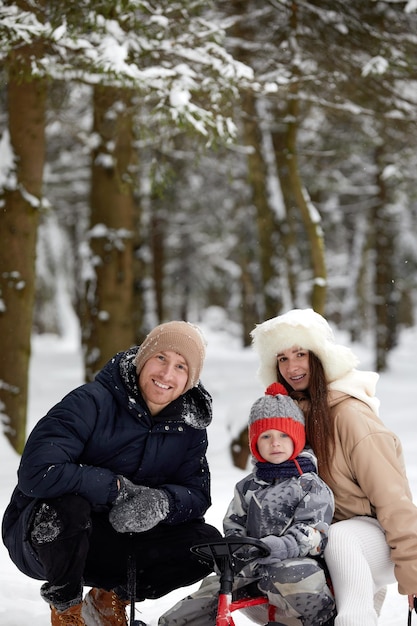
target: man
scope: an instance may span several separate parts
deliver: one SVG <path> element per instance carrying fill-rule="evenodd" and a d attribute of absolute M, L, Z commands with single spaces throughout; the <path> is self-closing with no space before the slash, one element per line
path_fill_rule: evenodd
<path fill-rule="evenodd" d="M 140 347 L 116 354 L 97 375 L 94 382 L 85 384 L 72 391 L 39 421 L 28 438 L 18 471 L 18 483 L 3 519 L 3 540 L 16 566 L 29 577 L 46 581 L 41 588 L 41 596 L 51 605 L 51 626 L 118 626 L 127 624 L 125 609 L 129 595 L 127 576 L 129 558 L 136 561 L 135 598 L 139 600 L 161 597 L 172 590 L 200 580 L 211 571 L 189 552 L 193 544 L 219 539 L 219 531 L 204 522 L 203 516 L 210 505 L 210 477 L 206 458 L 207 440 L 206 428 L 212 419 L 211 398 L 199 380 L 205 357 L 205 341 L 199 328 L 184 321 L 173 321 L 154 327 Z M 83 585 L 93 587 L 83 600 Z"/>

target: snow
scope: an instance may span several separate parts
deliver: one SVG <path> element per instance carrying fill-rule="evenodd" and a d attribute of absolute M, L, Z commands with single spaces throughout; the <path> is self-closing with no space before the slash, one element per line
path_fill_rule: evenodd
<path fill-rule="evenodd" d="M 367 76 L 371 74 L 384 74 L 389 66 L 388 60 L 379 55 L 372 58 L 367 61 L 362 69 L 362 75 Z"/>
<path fill-rule="evenodd" d="M 251 348 L 242 348 L 237 338 L 225 332 L 203 327 L 208 341 L 207 356 L 202 378 L 214 398 L 214 420 L 209 429 L 209 460 L 212 476 L 212 492 L 213 504 L 206 516 L 207 521 L 221 529 L 222 519 L 233 493 L 234 484 L 246 473 L 232 466 L 229 450 L 229 440 L 246 423 L 251 405 L 264 391 L 256 377 L 257 357 Z M 415 404 L 410 394 L 417 376 L 417 366 L 415 356 L 417 345 L 417 328 L 402 332 L 400 345 L 389 355 L 390 371 L 382 375 L 378 384 L 378 394 L 381 400 L 381 416 L 385 423 L 400 436 L 403 444 L 409 478 L 413 494 L 417 496 L 417 444 L 415 436 Z M 70 319 L 67 328 L 71 330 L 62 340 L 52 335 L 34 336 L 32 347 L 33 351 L 30 370 L 29 431 L 44 413 L 68 391 L 82 382 L 81 354 L 78 345 L 78 334 L 74 319 Z M 9 558 L 2 542 L 0 548 L 0 623 L 4 626 L 20 626 L 24 623 L 33 626 L 44 626 L 50 623 L 48 606 L 39 596 L 40 581 L 29 579 L 19 572 Z M 2 516 L 16 482 L 16 475 L 19 459 L 4 436 L 0 436 L 0 462 L 2 478 L 0 485 L 0 515 Z M 136 618 L 155 626 L 159 615 L 177 601 L 199 585 L 179 589 L 156 601 L 147 601 L 136 605 L 137 613 Z M 389 585 L 387 598 L 379 622 L 379 626 L 399 626 L 404 624 L 408 613 L 406 597 L 398 595 L 396 585 Z M 369 347 L 356 345 L 352 347 L 361 360 L 361 369 L 371 369 L 372 355 Z M 235 619 L 238 625 L 250 624 L 246 618 L 240 616 Z M 337 343 L 346 343 L 346 336 L 336 332 Z"/>
<path fill-rule="evenodd" d="M 409 0 L 406 5 L 404 9 L 405 13 L 410 13 L 416 11 L 417 11 L 417 0 Z"/>
<path fill-rule="evenodd" d="M 14 160 L 15 161 L 13 149 L 10 142 L 10 135 L 8 130 L 5 130 L 0 138 L 0 188 L 14 188 L 16 183 L 15 168 Z"/>

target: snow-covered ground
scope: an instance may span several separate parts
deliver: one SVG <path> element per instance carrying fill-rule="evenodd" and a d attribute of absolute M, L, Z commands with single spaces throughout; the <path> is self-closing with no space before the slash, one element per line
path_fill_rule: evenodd
<path fill-rule="evenodd" d="M 264 392 L 256 377 L 257 359 L 251 348 L 242 349 L 237 338 L 220 331 L 214 331 L 203 326 L 208 342 L 208 350 L 202 380 L 214 397 L 214 418 L 209 430 L 210 443 L 208 456 L 212 475 L 212 494 L 213 504 L 206 516 L 207 521 L 221 529 L 222 518 L 233 493 L 233 486 L 245 473 L 232 465 L 229 450 L 230 435 L 239 431 L 246 422 L 251 404 Z M 417 328 L 403 333 L 400 346 L 390 355 L 390 371 L 382 375 L 378 384 L 378 394 L 381 400 L 381 416 L 387 425 L 399 435 L 403 443 L 410 485 L 417 502 L 417 464 L 416 403 L 411 393 L 417 379 Z M 29 430 L 46 411 L 68 391 L 82 382 L 82 369 L 76 331 L 61 339 L 51 336 L 34 337 L 30 376 Z M 45 626 L 50 623 L 49 608 L 39 595 L 40 582 L 28 578 L 21 574 L 10 560 L 2 542 L 0 548 L 0 626 Z M 2 516 L 16 482 L 16 472 L 19 460 L 4 436 L 0 434 L 0 463 L 2 479 L 0 483 L 0 515 Z M 403 626 L 407 618 L 407 599 L 397 593 L 396 585 L 391 585 L 379 622 L 381 626 Z M 198 585 L 173 592 L 157 601 L 147 601 L 137 605 L 137 617 L 154 626 L 162 612 Z M 360 346 L 353 346 L 361 361 L 361 369 L 372 369 L 370 350 Z M 245 617 L 236 619 L 239 624 L 249 624 Z M 337 334 L 338 341 L 345 343 L 347 337 Z"/>

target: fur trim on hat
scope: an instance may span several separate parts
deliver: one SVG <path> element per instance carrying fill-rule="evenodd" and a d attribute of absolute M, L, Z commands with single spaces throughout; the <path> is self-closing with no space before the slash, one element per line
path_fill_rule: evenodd
<path fill-rule="evenodd" d="M 251 333 L 254 348 L 260 358 L 260 364 L 258 375 L 263 384 L 267 386 L 277 380 L 277 354 L 295 346 L 311 351 L 319 358 L 323 366 L 327 383 L 334 381 L 344 376 L 359 364 L 359 360 L 349 348 L 335 343 L 333 332 L 325 319 L 319 314 L 310 309 L 295 309 L 257 325 Z"/>
<path fill-rule="evenodd" d="M 248 427 L 249 433 L 249 444 L 252 455 L 260 462 L 265 462 L 265 460 L 259 453 L 257 446 L 257 442 L 262 433 L 268 430 L 274 429 L 285 433 L 292 439 L 294 446 L 293 452 L 289 460 L 295 459 L 300 453 L 304 449 L 306 440 L 305 433 L 305 425 L 304 415 L 302 411 L 295 402 L 288 396 L 287 391 L 284 386 L 278 383 L 274 383 L 268 387 L 264 396 L 258 399 L 251 408 Z"/>
<path fill-rule="evenodd" d="M 171 321 L 160 325 L 154 328 L 147 336 L 141 345 L 140 345 L 134 360 L 138 377 L 141 370 L 148 359 L 157 354 L 164 351 L 173 351 L 181 355 L 187 363 L 188 369 L 188 379 L 183 393 L 194 387 L 198 384 L 204 362 L 205 356 L 206 341 L 199 327 L 188 322 L 182 321 Z"/>

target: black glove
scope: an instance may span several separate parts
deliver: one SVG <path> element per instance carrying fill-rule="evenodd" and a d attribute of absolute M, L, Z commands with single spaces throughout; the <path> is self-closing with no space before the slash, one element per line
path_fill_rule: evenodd
<path fill-rule="evenodd" d="M 169 499 L 167 494 L 163 489 L 150 488 L 145 486 L 135 485 L 135 493 L 127 499 L 116 500 L 114 505 L 109 515 L 110 522 L 115 530 L 120 533 L 135 532 L 143 532 L 152 528 L 167 517 L 169 513 Z"/>

